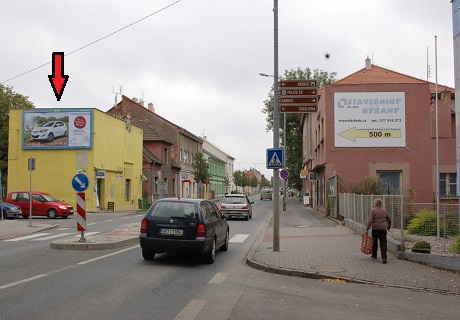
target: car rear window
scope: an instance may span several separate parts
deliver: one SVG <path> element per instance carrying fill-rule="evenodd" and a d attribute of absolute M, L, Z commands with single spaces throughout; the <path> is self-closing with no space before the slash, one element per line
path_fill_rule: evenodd
<path fill-rule="evenodd" d="M 226 197 L 225 197 L 223 202 L 225 203 L 232 204 L 242 204 L 246 203 L 245 197 L 237 196 L 228 196 Z"/>
<path fill-rule="evenodd" d="M 193 203 L 181 202 L 157 202 L 149 213 L 150 216 L 155 217 L 177 217 L 193 219 L 198 219 L 198 213 L 195 209 L 195 205 Z"/>

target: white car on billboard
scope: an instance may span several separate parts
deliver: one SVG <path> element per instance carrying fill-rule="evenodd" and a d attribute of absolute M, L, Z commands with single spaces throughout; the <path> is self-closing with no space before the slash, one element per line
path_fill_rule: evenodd
<path fill-rule="evenodd" d="M 64 122 L 60 121 L 49 121 L 39 127 L 35 127 L 32 131 L 31 135 L 34 140 L 47 140 L 50 142 L 54 140 L 55 138 L 63 136 L 63 137 L 67 135 L 67 128 Z"/>

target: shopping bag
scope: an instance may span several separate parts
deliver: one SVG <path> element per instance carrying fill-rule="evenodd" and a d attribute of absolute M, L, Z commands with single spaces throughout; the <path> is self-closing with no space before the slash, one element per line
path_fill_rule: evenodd
<path fill-rule="evenodd" d="M 371 254 L 373 249 L 373 238 L 369 236 L 367 232 L 366 232 L 362 235 L 361 252 L 363 252 L 365 254 Z"/>

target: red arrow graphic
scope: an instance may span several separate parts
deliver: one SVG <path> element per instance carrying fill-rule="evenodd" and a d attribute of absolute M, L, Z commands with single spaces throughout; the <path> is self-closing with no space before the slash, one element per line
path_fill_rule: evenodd
<path fill-rule="evenodd" d="M 64 74 L 64 52 L 53 52 L 52 57 L 52 75 L 48 75 L 48 77 L 55 95 L 58 101 L 61 99 L 64 89 L 69 78 L 69 76 Z"/>

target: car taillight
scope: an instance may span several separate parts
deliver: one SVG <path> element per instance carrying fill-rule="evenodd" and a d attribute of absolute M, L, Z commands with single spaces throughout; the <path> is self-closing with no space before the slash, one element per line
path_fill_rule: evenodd
<path fill-rule="evenodd" d="M 220 209 L 225 209 L 227 208 L 223 205 L 221 205 Z"/>
<path fill-rule="evenodd" d="M 248 209 L 248 206 L 243 206 L 242 209 Z"/>
<path fill-rule="evenodd" d="M 205 237 L 206 235 L 206 228 L 204 223 L 199 223 L 198 225 L 197 232 L 196 236 L 199 237 Z"/>
<path fill-rule="evenodd" d="M 141 222 L 140 234 L 141 233 L 147 233 L 147 223 L 146 219 L 143 219 Z"/>

